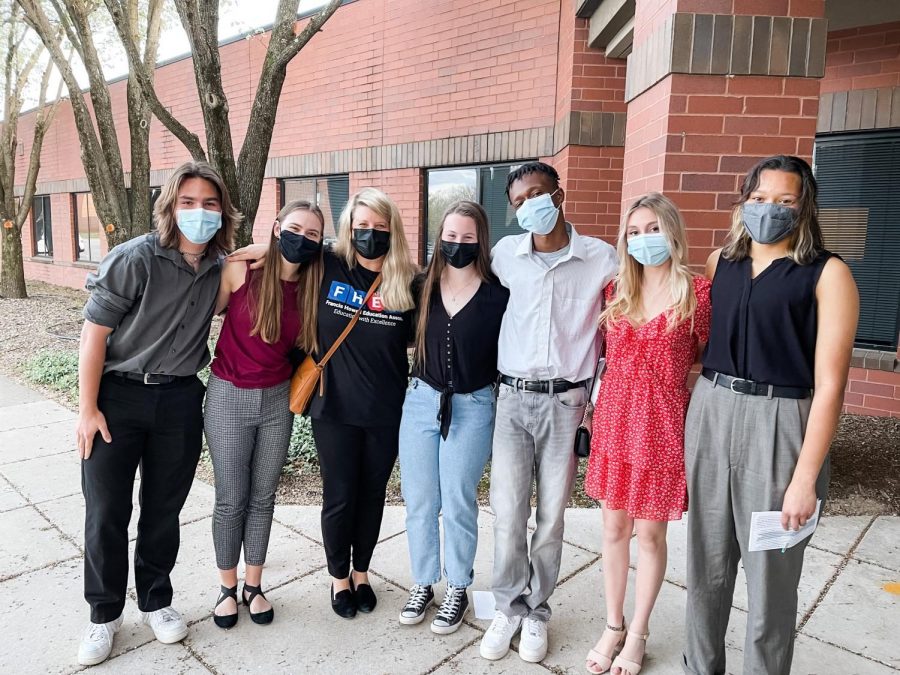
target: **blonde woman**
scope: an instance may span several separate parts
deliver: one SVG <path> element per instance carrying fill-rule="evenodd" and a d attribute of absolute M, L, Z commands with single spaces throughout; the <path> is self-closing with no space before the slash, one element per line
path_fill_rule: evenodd
<path fill-rule="evenodd" d="M 416 269 L 411 261 L 400 214 L 396 204 L 380 190 L 367 188 L 353 195 L 341 215 L 333 255 L 326 256 L 317 322 L 318 358 L 332 346 L 381 273 L 381 282 L 363 310 L 360 319 L 324 370 L 324 396 L 314 396 L 310 412 L 323 482 L 322 530 L 329 572 L 332 577 L 332 609 L 342 618 L 352 618 L 358 611 L 371 613 L 377 603 L 367 573 L 381 525 L 386 487 L 398 453 L 398 436 L 408 372 L 407 347 L 413 331 L 413 293 L 411 287 Z"/>
<path fill-rule="evenodd" d="M 603 379 L 593 423 L 592 449 L 585 481 L 585 492 L 602 502 L 606 630 L 586 658 L 588 672 L 636 675 L 641 670 L 650 616 L 663 579 L 667 559 L 666 536 L 668 521 L 680 519 L 687 506 L 684 455 L 684 420 L 690 397 L 687 375 L 707 337 L 710 318 L 709 280 L 692 274 L 687 267 L 687 247 L 684 221 L 674 204 L 661 194 L 651 193 L 634 201 L 624 216 L 618 238 L 620 268 L 617 280 L 606 289 L 607 307 L 599 320 L 606 333 L 607 370 Z M 623 610 L 629 563 L 629 543 L 633 530 L 637 530 L 638 554 L 634 615 L 626 631 Z"/>
<path fill-rule="evenodd" d="M 316 312 L 322 268 L 322 240 L 324 225 L 323 213 L 308 201 L 299 200 L 288 203 L 279 213 L 274 223 L 263 268 L 252 271 L 247 263 L 227 262 L 221 276 L 217 310 L 229 307 L 216 347 L 209 380 L 205 408 L 205 431 L 214 467 L 216 494 L 212 533 L 221 587 L 213 618 L 217 626 L 228 629 L 238 622 L 237 567 L 242 547 L 246 566 L 242 600 L 248 607 L 253 623 L 270 624 L 275 612 L 263 593 L 261 580 L 271 529 L 276 489 L 286 458 L 294 419 L 289 407 L 289 382 L 293 370 L 290 356 L 295 346 L 307 352 L 316 349 Z"/>

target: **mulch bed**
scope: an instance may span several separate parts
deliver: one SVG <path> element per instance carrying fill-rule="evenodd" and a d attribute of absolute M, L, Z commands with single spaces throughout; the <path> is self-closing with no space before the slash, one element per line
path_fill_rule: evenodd
<path fill-rule="evenodd" d="M 826 512 L 847 515 L 880 514 L 900 514 L 900 419 L 895 418 L 843 415 L 831 449 L 832 465 L 831 485 Z M 30 297 L 24 300 L 0 299 L 0 372 L 32 386 L 22 375 L 22 365 L 43 349 L 77 350 L 82 308 L 87 297 L 86 292 L 31 281 L 28 285 Z M 300 473 L 283 476 L 278 493 L 278 503 L 297 504 L 321 504 L 321 484 L 317 467 L 309 466 Z M 585 495 L 582 488 L 586 461 L 582 460 L 571 506 L 596 507 L 596 503 Z M 400 504 L 399 474 L 396 469 L 388 487 L 387 504 Z M 60 392 L 44 387 L 37 387 L 46 395 L 67 405 L 71 405 Z M 201 464 L 197 475 L 202 480 L 212 483 L 212 472 L 209 464 Z M 487 473 L 480 486 L 479 500 L 486 505 L 488 480 Z"/>

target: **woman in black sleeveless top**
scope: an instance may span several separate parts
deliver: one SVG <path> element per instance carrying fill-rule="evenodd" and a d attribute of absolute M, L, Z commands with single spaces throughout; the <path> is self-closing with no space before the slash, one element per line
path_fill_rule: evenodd
<path fill-rule="evenodd" d="M 840 414 L 858 315 L 858 293 L 847 264 L 824 249 L 816 209 L 816 184 L 808 163 L 796 157 L 778 156 L 761 161 L 746 176 L 727 245 L 709 257 L 705 273 L 713 281 L 710 337 L 686 419 L 685 457 L 689 497 L 687 634 L 684 658 L 687 673 L 725 673 L 725 638 L 738 564 L 741 559 L 746 573 L 749 610 L 744 653 L 744 673 L 790 673 L 797 608 L 797 590 L 807 538 L 783 549 L 750 550 L 751 512 L 779 511 L 786 536 L 813 518 L 826 494 L 829 470 L 827 454 Z"/>

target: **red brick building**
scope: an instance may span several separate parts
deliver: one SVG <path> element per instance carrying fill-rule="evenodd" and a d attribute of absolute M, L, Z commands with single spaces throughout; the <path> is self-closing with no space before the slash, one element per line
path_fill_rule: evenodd
<path fill-rule="evenodd" d="M 431 250 L 435 217 L 447 200 L 468 194 L 490 211 L 494 239 L 518 229 L 503 192 L 510 167 L 536 157 L 556 165 L 567 193 L 566 214 L 581 232 L 613 240 L 622 205 L 647 190 L 665 191 L 681 207 L 688 223 L 692 262 L 698 265 L 723 241 L 741 175 L 760 157 L 780 152 L 814 158 L 827 244 L 850 263 L 862 291 L 862 315 L 846 404 L 849 412 L 900 416 L 900 264 L 900 195 L 900 5 L 894 0 L 530 0 L 466 0 L 461 2 L 358 0 L 346 2 L 290 66 L 279 109 L 256 226 L 264 234 L 284 199 L 313 196 L 334 219 L 351 192 L 370 184 L 386 190 L 400 205 L 411 247 L 423 262 Z M 103 253 L 104 242 L 75 145 L 77 141 L 71 109 L 63 106 L 46 138 L 32 220 L 24 236 L 26 277 L 78 287 Z M 266 44 L 266 33 L 230 41 L 220 48 L 236 147 L 244 134 Z M 203 131 L 190 60 L 186 57 L 159 66 L 155 80 L 161 98 L 190 129 Z M 153 183 L 159 186 L 188 153 L 155 119 L 151 130 Z M 112 85 L 111 93 L 125 130 L 125 81 Z M 20 138 L 29 139 L 30 116 L 25 115 Z M 29 153 L 27 142 L 16 150 L 23 164 Z M 128 142 L 121 149 L 128 166 Z"/>

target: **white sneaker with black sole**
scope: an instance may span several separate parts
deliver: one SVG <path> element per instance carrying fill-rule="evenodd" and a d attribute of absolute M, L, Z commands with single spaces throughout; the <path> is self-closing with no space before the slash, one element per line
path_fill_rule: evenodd
<path fill-rule="evenodd" d="M 111 653 L 114 635 L 122 625 L 123 619 L 121 614 L 117 619 L 106 623 L 90 623 L 85 632 L 78 649 L 78 663 L 87 666 L 96 665 L 106 660 Z"/>
<path fill-rule="evenodd" d="M 424 619 L 426 610 L 434 602 L 434 595 L 431 585 L 425 586 L 416 584 L 411 588 L 409 599 L 399 615 L 399 622 L 404 625 L 412 625 L 419 624 Z"/>
<path fill-rule="evenodd" d="M 508 617 L 497 609 L 493 622 L 483 637 L 480 646 L 480 655 L 484 658 L 490 660 L 497 660 L 503 658 L 508 653 L 511 640 L 519 630 L 522 624 L 522 616 L 519 615 Z"/>
<path fill-rule="evenodd" d="M 170 644 L 178 642 L 185 638 L 188 632 L 187 626 L 180 614 L 170 606 L 151 612 L 142 612 L 143 622 L 151 627 L 157 640 L 165 644 Z"/>
<path fill-rule="evenodd" d="M 548 638 L 547 623 L 532 617 L 526 617 L 522 623 L 521 633 L 518 651 L 520 658 L 527 662 L 538 663 L 544 659 L 548 650 Z"/>
<path fill-rule="evenodd" d="M 469 608 L 469 602 L 465 587 L 455 587 L 449 584 L 443 601 L 431 625 L 432 632 L 443 635 L 454 633 L 460 626 Z"/>

